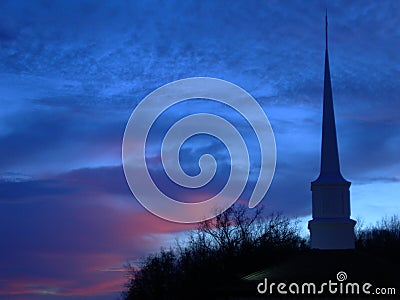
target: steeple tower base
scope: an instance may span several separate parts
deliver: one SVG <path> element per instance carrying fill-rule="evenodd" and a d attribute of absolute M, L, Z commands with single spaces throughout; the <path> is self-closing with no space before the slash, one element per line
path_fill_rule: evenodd
<path fill-rule="evenodd" d="M 355 249 L 355 241 L 354 228 L 356 221 L 350 219 L 350 187 L 351 183 L 342 178 L 334 182 L 333 178 L 319 178 L 311 184 L 312 195 L 313 219 L 308 222 L 308 228 L 310 231 L 310 247 L 314 249 Z"/>
<path fill-rule="evenodd" d="M 310 245 L 312 249 L 316 249 L 329 250 L 335 249 L 339 250 L 344 249 L 354 249 L 355 247 L 354 227 L 357 222 L 349 218 L 321 218 L 311 220 L 308 224 L 308 228 L 310 231 Z"/>

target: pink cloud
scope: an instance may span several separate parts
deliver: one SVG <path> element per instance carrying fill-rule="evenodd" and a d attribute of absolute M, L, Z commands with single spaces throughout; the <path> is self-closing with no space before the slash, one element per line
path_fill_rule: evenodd
<path fill-rule="evenodd" d="M 21 201 L 13 203 L 3 203 L 3 208 L 0 212 L 0 220 L 6 220 L 6 227 L 0 227 L 0 232 L 7 242 L 1 248 L 0 264 L 3 268 L 0 277 L 0 295 L 13 295 L 19 299 L 25 295 L 35 295 L 40 298 L 47 295 L 68 296 L 82 296 L 105 295 L 123 291 L 126 277 L 122 266 L 128 262 L 136 262 L 150 252 L 159 250 L 160 246 L 168 246 L 167 241 L 174 235 L 178 236 L 182 232 L 196 228 L 197 224 L 180 224 L 164 220 L 152 214 L 143 208 L 130 192 L 124 179 L 121 167 L 108 167 L 106 168 L 76 170 L 55 176 L 47 181 L 32 181 L 21 197 Z M 198 193 L 194 195 L 189 193 L 182 196 L 192 202 L 199 202 L 212 196 Z M 36 194 L 40 186 L 40 195 Z"/>
<path fill-rule="evenodd" d="M 151 251 L 157 250 L 164 242 L 163 235 L 190 229 L 196 225 L 185 225 L 169 222 L 152 215 L 139 205 L 134 199 L 93 191 L 93 193 L 77 193 L 72 197 L 68 195 L 57 195 L 36 203 L 8 204 L 7 211 L 10 216 L 7 222 L 8 228 L 13 228 L 13 235 L 7 239 L 8 244 L 1 250 L 5 253 L 0 258 L 2 273 L 0 277 L 0 295 L 41 295 L 76 296 L 103 295 L 122 291 L 126 278 L 123 272 L 112 272 L 106 271 L 116 267 L 120 269 L 129 261 L 138 259 Z M 17 212 L 23 204 L 29 215 L 21 215 Z"/>

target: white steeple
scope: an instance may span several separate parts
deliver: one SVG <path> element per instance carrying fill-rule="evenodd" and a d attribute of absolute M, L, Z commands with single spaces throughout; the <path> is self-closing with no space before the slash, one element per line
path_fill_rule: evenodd
<path fill-rule="evenodd" d="M 319 177 L 315 181 L 311 183 L 312 197 L 312 215 L 313 219 L 309 222 L 311 248 L 324 249 L 354 249 L 354 226 L 356 222 L 350 218 L 350 194 L 349 190 L 351 183 L 345 180 L 341 174 L 340 169 L 333 102 L 329 63 L 328 50 L 328 23 L 326 14 L 326 41 L 325 62 L 324 85 L 323 108 L 322 136 L 321 157 L 321 164 Z"/>

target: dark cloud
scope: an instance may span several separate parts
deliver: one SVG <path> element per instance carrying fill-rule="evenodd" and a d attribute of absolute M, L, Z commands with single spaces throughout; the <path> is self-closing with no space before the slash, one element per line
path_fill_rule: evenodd
<path fill-rule="evenodd" d="M 15 203 L 21 201 L 35 201 L 40 200 L 45 195 L 46 197 L 49 196 L 68 194 L 78 187 L 66 187 L 62 185 L 58 182 L 54 180 L 40 180 L 34 181 L 28 180 L 30 181 L 16 182 L 0 182 L 0 188 L 2 191 L 0 198 L 0 203 Z"/>
<path fill-rule="evenodd" d="M 14 170 L 37 174 L 48 171 L 55 172 L 77 168 L 85 161 L 87 166 L 120 163 L 120 142 L 123 136 L 124 124 L 119 120 L 113 120 L 107 112 L 99 113 L 75 110 L 54 107 L 50 110 L 46 109 L 33 111 L 21 111 L 17 118 L 8 117 L 3 119 L 5 128 L 9 129 L 0 139 L 0 163 L 2 172 Z"/>
<path fill-rule="evenodd" d="M 37 179 L 27 178 L 19 174 L 3 174 L 3 179 L 0 183 L 0 187 L 2 191 L 0 198 L 0 202 L 13 203 L 18 203 L 19 201 L 36 200 L 44 200 L 55 199 L 59 196 L 74 198 L 93 194 L 130 197 L 131 195 L 123 173 L 122 165 L 117 167 L 111 167 L 89 168 L 73 170 L 66 173 L 59 174 L 46 179 Z"/>

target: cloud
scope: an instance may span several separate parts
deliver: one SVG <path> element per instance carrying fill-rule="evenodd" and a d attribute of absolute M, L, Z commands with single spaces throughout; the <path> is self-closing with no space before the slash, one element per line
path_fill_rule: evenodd
<path fill-rule="evenodd" d="M 124 127 L 122 122 L 105 117 L 101 121 L 95 122 L 85 113 L 74 113 L 73 111 L 54 108 L 50 110 L 40 110 L 33 113 L 24 110 L 19 112 L 17 116 L 4 118 L 4 127 L 9 131 L 0 137 L 0 143 L 5 146 L 0 148 L 1 171 L 19 170 L 33 175 L 48 171 L 75 169 L 85 161 L 89 167 L 95 165 L 101 160 L 101 164 L 111 164 L 120 163 L 120 144 Z"/>
<path fill-rule="evenodd" d="M 15 202 L 3 202 L 0 214 L 0 233 L 4 238 L 0 243 L 2 253 L 0 260 L 2 271 L 0 282 L 3 295 L 23 294 L 73 296 L 100 295 L 120 291 L 125 278 L 121 274 L 103 271 L 124 264 L 131 260 L 136 260 L 164 244 L 164 236 L 194 227 L 165 221 L 145 211 L 133 198 L 124 185 L 122 189 L 120 180 L 109 180 L 121 172 L 121 168 L 106 168 L 98 170 L 80 170 L 57 176 L 50 184 L 44 181 L 8 182 L 8 190 L 22 188 L 25 194 L 17 196 L 10 194 Z M 52 184 L 59 186 L 55 191 Z M 28 201 L 31 199 L 40 199 L 40 201 Z M 18 201 L 19 197 L 25 201 Z"/>

